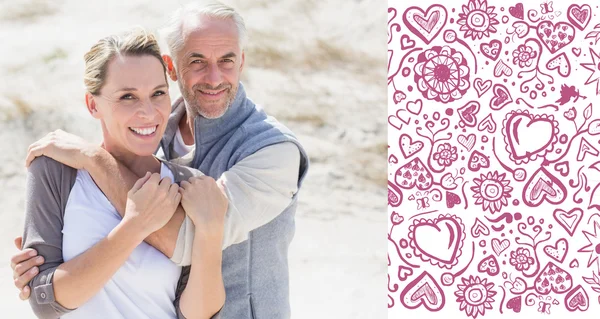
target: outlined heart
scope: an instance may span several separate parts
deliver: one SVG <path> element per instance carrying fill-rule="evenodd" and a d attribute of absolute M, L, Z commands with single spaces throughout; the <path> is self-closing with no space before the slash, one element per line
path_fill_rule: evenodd
<path fill-rule="evenodd" d="M 409 101 L 406 106 L 407 110 L 411 113 L 418 116 L 420 113 L 422 109 L 422 100 L 420 99 L 415 100 L 417 101 Z"/>
<path fill-rule="evenodd" d="M 491 113 L 490 113 L 482 120 L 478 126 L 478 130 L 482 132 L 486 130 L 490 133 L 495 133 L 496 129 L 496 124 L 493 118 Z"/>
<path fill-rule="evenodd" d="M 415 220 L 409 229 L 410 246 L 414 248 L 415 256 L 419 257 L 424 261 L 430 261 L 433 265 L 437 265 L 441 268 L 446 268 L 450 269 L 458 263 L 458 259 L 462 252 L 462 248 L 464 240 L 464 229 L 459 218 L 447 215 L 447 216 L 440 215 L 437 219 L 425 219 Z"/>
<path fill-rule="evenodd" d="M 576 4 L 571 4 L 567 11 L 567 16 L 569 21 L 577 28 L 582 31 L 586 28 L 589 23 L 591 19 L 592 14 L 592 10 L 590 6 L 586 4 L 580 6 Z"/>
<path fill-rule="evenodd" d="M 544 157 L 546 154 L 554 149 L 554 145 L 558 142 L 558 124 L 552 115 L 543 114 L 541 115 L 534 115 L 526 111 L 517 110 L 519 111 L 512 111 L 507 114 L 503 123 L 503 128 L 502 132 L 508 153 L 510 154 L 509 158 L 517 164 L 526 163 L 535 160 L 539 157 Z M 537 138 L 527 138 L 534 135 Z"/>
<path fill-rule="evenodd" d="M 583 210 L 579 208 L 574 208 L 567 212 L 562 209 L 558 208 L 554 210 L 553 215 L 554 218 L 563 229 L 572 237 L 576 230 L 583 216 Z"/>
<path fill-rule="evenodd" d="M 416 42 L 410 38 L 407 34 L 403 34 L 401 37 L 400 41 L 401 45 L 401 49 L 404 50 L 412 49 L 415 46 Z"/>
<path fill-rule="evenodd" d="M 468 137 L 465 136 L 461 134 L 461 135 L 458 136 L 457 140 L 459 144 L 460 144 L 468 150 L 466 151 L 471 151 L 474 146 L 476 141 L 476 137 L 475 134 L 469 134 Z"/>
<path fill-rule="evenodd" d="M 581 53 L 581 48 L 572 48 L 572 53 L 577 57 L 579 57 Z"/>
<path fill-rule="evenodd" d="M 502 241 L 498 240 L 500 239 L 494 238 L 492 240 L 492 246 L 493 250 L 496 254 L 498 257 L 503 252 L 510 246 L 510 241 L 507 239 L 503 239 Z"/>
<path fill-rule="evenodd" d="M 574 40 L 575 30 L 573 26 L 567 23 L 563 22 L 559 22 L 555 24 L 547 20 L 544 20 L 538 25 L 537 30 L 537 34 L 541 41 L 552 54 L 556 53 L 558 51 L 569 44 Z"/>
<path fill-rule="evenodd" d="M 481 54 L 490 59 L 494 61 L 496 61 L 500 55 L 502 48 L 502 42 L 496 39 L 492 39 L 489 43 L 482 43 L 480 44 L 480 48 Z"/>
<path fill-rule="evenodd" d="M 399 143 L 401 151 L 406 160 L 419 152 L 423 149 L 424 145 L 424 143 L 420 141 L 415 141 L 413 142 L 412 138 L 407 134 L 402 134 L 400 137 Z"/>
<path fill-rule="evenodd" d="M 478 272 L 482 273 L 486 273 L 490 276 L 495 276 L 499 274 L 499 266 L 497 260 L 495 256 L 490 254 L 490 255 L 486 257 L 480 261 L 477 268 Z"/>
<path fill-rule="evenodd" d="M 392 115 L 388 116 L 388 122 L 390 125 L 398 130 L 402 130 L 403 126 L 405 125 L 409 125 L 411 120 L 410 115 L 407 114 L 406 110 L 402 109 L 398 109 L 395 115 Z"/>
<path fill-rule="evenodd" d="M 551 204 L 557 205 L 562 203 L 566 199 L 567 191 L 564 185 L 560 180 L 550 173 L 542 166 L 531 176 L 523 189 L 522 195 L 524 204 L 530 207 L 538 207 L 545 201 Z"/>
<path fill-rule="evenodd" d="M 564 303 L 567 310 L 574 312 L 578 310 L 582 312 L 588 310 L 589 306 L 589 298 L 585 290 L 581 285 L 579 285 L 569 292 L 565 297 Z"/>
<path fill-rule="evenodd" d="M 505 86 L 501 84 L 494 84 L 493 90 L 494 96 L 490 101 L 489 105 L 492 110 L 499 110 L 509 104 L 513 102 L 511 94 Z"/>
<path fill-rule="evenodd" d="M 398 161 L 397 157 L 393 154 L 391 154 L 388 159 L 388 163 L 391 164 L 397 164 L 398 162 Z"/>
<path fill-rule="evenodd" d="M 557 163 L 554 165 L 554 169 L 558 171 L 563 177 L 567 177 L 570 171 L 569 164 L 569 162 L 567 161 L 562 161 L 564 162 Z"/>
<path fill-rule="evenodd" d="M 562 263 L 566 257 L 569 248 L 567 240 L 564 238 L 562 238 L 558 240 L 554 246 L 550 245 L 545 245 L 544 250 L 545 254 L 560 263 Z"/>
<path fill-rule="evenodd" d="M 432 312 L 436 312 L 442 309 L 445 304 L 445 296 L 443 291 L 439 285 L 431 275 L 425 271 L 421 275 L 409 283 L 403 290 L 400 295 L 400 300 L 403 306 L 409 309 L 415 309 L 422 306 L 426 309 Z"/>
<path fill-rule="evenodd" d="M 427 44 L 430 44 L 433 39 L 436 38 L 446 24 L 447 16 L 446 7 L 436 4 L 429 6 L 425 13 L 421 8 L 415 6 L 407 8 L 404 12 L 403 17 L 403 21 L 409 30 Z"/>
<path fill-rule="evenodd" d="M 476 91 L 478 95 L 478 97 L 480 97 L 488 91 L 492 86 L 492 81 L 490 80 L 485 81 L 485 82 L 480 78 L 476 78 L 474 81 L 474 86 Z"/>
<path fill-rule="evenodd" d="M 471 234 L 474 238 L 478 238 L 480 236 L 487 236 L 491 233 L 490 232 L 489 228 L 482 222 L 477 217 L 474 224 L 471 228 Z"/>
<path fill-rule="evenodd" d="M 488 158 L 482 153 L 476 150 L 470 155 L 470 156 L 468 164 L 468 169 L 471 171 L 476 172 L 480 170 L 482 168 L 489 168 L 490 166 L 490 162 Z"/>
<path fill-rule="evenodd" d="M 398 277 L 400 281 L 404 281 L 410 276 L 414 273 L 413 272 L 412 268 L 407 267 L 400 265 L 398 268 Z"/>
<path fill-rule="evenodd" d="M 563 52 L 550 60 L 547 62 L 546 67 L 549 70 L 558 70 L 559 75 L 563 77 L 568 77 L 571 73 L 571 65 L 569 60 L 566 54 Z"/>
<path fill-rule="evenodd" d="M 477 123 L 477 119 L 476 116 L 480 110 L 480 106 L 479 102 L 475 101 L 468 101 L 465 105 L 458 109 L 457 108 L 457 112 L 460 118 L 466 126 L 471 127 L 475 127 Z"/>

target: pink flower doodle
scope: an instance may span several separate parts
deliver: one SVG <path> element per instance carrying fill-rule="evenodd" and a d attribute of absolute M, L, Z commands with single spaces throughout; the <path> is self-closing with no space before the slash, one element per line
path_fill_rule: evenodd
<path fill-rule="evenodd" d="M 494 18 L 498 15 L 494 13 L 495 6 L 488 6 L 488 5 L 486 0 L 470 0 L 468 5 L 462 5 L 462 13 L 459 13 L 460 19 L 456 22 L 461 25 L 460 30 L 465 32 L 465 38 L 471 37 L 473 40 L 484 38 L 482 36 L 489 37 L 491 33 L 496 33 L 496 29 L 494 26 L 499 24 L 499 21 Z"/>
<path fill-rule="evenodd" d="M 473 182 L 477 185 L 470 188 L 475 193 L 473 197 L 476 198 L 475 205 L 482 205 L 484 210 L 489 210 L 492 214 L 501 210 L 501 208 L 508 205 L 507 197 L 508 198 L 512 197 L 510 193 L 513 189 L 509 184 L 509 180 L 505 180 L 506 174 L 504 173 L 500 174 L 497 171 L 489 172 L 485 175 L 481 174 L 479 178 L 475 178 Z"/>
<path fill-rule="evenodd" d="M 492 290 L 494 283 L 488 283 L 486 278 L 481 279 L 477 276 L 470 276 L 469 278 L 461 277 L 462 283 L 457 285 L 458 290 L 454 293 L 457 298 L 456 301 L 460 303 L 460 310 L 465 312 L 468 316 L 475 318 L 479 315 L 484 316 L 486 309 L 492 310 L 492 302 L 496 301 L 492 297 L 496 295 L 496 292 Z"/>
<path fill-rule="evenodd" d="M 448 143 L 443 143 L 438 146 L 437 152 L 433 154 L 433 159 L 437 161 L 440 166 L 446 167 L 451 166 L 453 162 L 457 160 L 458 157 L 457 152 L 457 147 L 452 145 Z"/>
<path fill-rule="evenodd" d="M 534 263 L 534 258 L 530 256 L 529 250 L 525 248 L 517 248 L 517 251 L 511 251 L 509 260 L 510 264 L 520 271 L 524 271 L 529 269 Z"/>
<path fill-rule="evenodd" d="M 418 55 L 417 63 L 414 67 L 415 74 L 414 80 L 418 88 L 422 93 L 425 98 L 444 103 L 448 103 L 462 98 L 465 93 L 470 86 L 469 77 L 469 68 L 466 60 L 460 52 L 448 46 L 435 46 Z"/>
<path fill-rule="evenodd" d="M 526 67 L 530 67 L 535 60 L 537 56 L 537 52 L 533 50 L 533 48 L 529 46 L 523 45 L 519 45 L 517 49 L 513 51 L 512 56 L 513 54 L 513 63 L 518 66 L 522 68 Z"/>

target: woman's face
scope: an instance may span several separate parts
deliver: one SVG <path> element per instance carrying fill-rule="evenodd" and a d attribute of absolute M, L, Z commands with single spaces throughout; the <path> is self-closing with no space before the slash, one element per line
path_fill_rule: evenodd
<path fill-rule="evenodd" d="M 171 108 L 170 99 L 164 70 L 160 61 L 154 56 L 148 55 L 144 56 L 117 56 L 109 63 L 105 82 L 98 96 L 88 95 L 88 106 L 94 117 L 100 119 L 102 123 L 105 148 L 110 151 L 129 152 L 139 156 L 149 156 L 155 152 L 166 127 Z M 95 111 L 90 105 L 95 105 Z M 95 103 L 90 103 L 91 98 Z"/>

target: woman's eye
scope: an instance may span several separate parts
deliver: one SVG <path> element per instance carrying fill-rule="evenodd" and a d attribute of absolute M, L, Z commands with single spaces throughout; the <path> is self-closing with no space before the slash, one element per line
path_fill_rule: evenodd
<path fill-rule="evenodd" d="M 159 91 L 155 92 L 153 96 L 161 96 L 167 94 L 163 91 Z"/>
<path fill-rule="evenodd" d="M 129 94 L 126 94 L 122 96 L 121 99 L 122 100 L 129 100 L 133 99 L 133 95 Z"/>

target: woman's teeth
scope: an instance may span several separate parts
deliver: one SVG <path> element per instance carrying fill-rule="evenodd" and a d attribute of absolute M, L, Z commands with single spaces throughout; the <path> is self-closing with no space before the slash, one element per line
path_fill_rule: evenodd
<path fill-rule="evenodd" d="M 130 127 L 130 130 L 140 135 L 149 135 L 153 134 L 156 130 L 158 126 L 154 126 L 156 127 L 146 128 L 138 128 Z"/>

